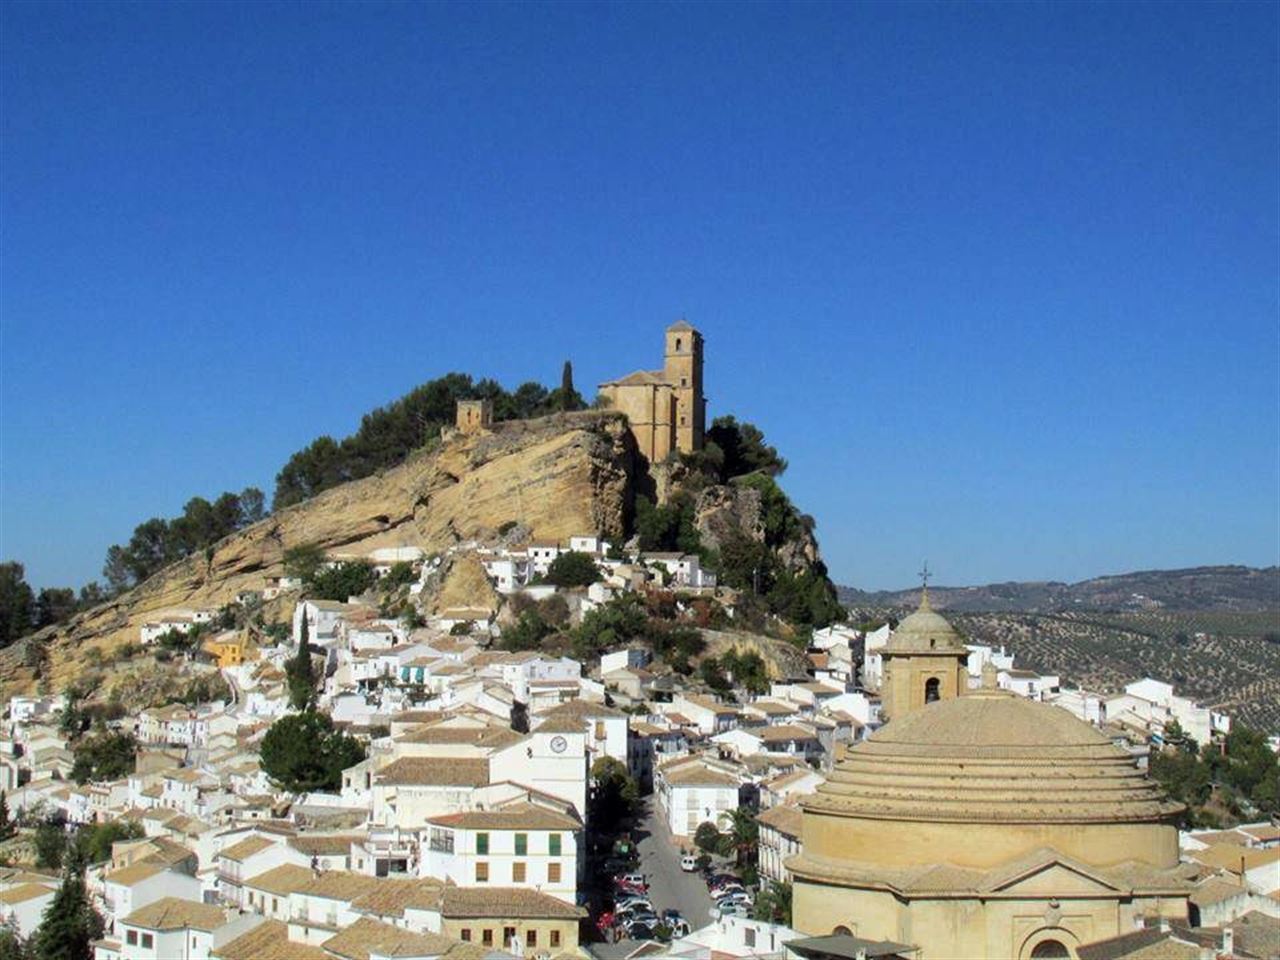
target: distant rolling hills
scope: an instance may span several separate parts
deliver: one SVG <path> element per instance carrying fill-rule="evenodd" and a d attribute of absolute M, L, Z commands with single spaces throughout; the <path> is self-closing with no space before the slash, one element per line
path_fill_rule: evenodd
<path fill-rule="evenodd" d="M 968 612 L 1061 613 L 1071 611 L 1132 612 L 1158 610 L 1173 612 L 1223 612 L 1252 613 L 1280 610 L 1280 567 L 1208 566 L 1183 569 L 1142 571 L 1097 577 L 1076 583 L 1048 582 L 1011 582 L 969 587 L 929 586 L 930 600 L 935 609 Z M 918 600 L 919 588 L 871 592 L 843 586 L 838 588 L 840 601 L 850 607 L 913 607 Z"/>
<path fill-rule="evenodd" d="M 1213 566 L 1176 570 L 1138 572 L 1095 578 L 1078 583 L 1032 582 L 929 588 L 931 604 L 946 613 L 958 630 L 972 642 L 1003 646 L 1016 655 L 1017 665 L 1060 675 L 1065 683 L 1105 692 L 1116 691 L 1129 681 L 1148 675 L 1173 683 L 1182 694 L 1227 710 L 1239 721 L 1271 733 L 1280 732 L 1280 567 Z M 841 586 L 838 593 L 856 622 L 903 614 L 918 605 L 919 588 L 871 593 Z"/>

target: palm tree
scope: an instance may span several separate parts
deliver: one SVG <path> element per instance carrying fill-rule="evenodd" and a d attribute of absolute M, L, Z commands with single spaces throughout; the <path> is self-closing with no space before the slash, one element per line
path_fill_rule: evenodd
<path fill-rule="evenodd" d="M 739 866 L 754 862 L 757 853 L 758 839 L 758 827 L 754 811 L 743 807 L 738 807 L 728 812 L 728 829 L 726 833 L 735 856 L 735 861 Z"/>

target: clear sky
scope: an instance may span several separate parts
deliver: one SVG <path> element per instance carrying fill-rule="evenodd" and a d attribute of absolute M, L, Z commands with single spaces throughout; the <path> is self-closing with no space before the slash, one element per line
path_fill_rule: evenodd
<path fill-rule="evenodd" d="M 754 420 L 791 461 L 783 486 L 812 515 L 835 580 L 864 587 L 908 586 L 925 557 L 941 583 L 1076 578 L 1140 568 L 1280 561 L 1280 85 L 1277 4 L 405 4 L 7 4 L 0 5 L 0 559 L 20 559 L 37 587 L 98 577 L 105 549 L 150 515 L 174 516 L 190 496 L 272 484 L 287 456 L 322 433 L 348 434 L 362 413 L 447 370 L 555 384 L 568 357 L 581 387 L 660 362 L 662 326 L 683 315 L 705 332 L 709 412 Z"/>

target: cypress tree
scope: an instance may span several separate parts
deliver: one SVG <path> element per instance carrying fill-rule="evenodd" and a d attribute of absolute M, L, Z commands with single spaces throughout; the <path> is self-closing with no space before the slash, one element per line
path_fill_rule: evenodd
<path fill-rule="evenodd" d="M 0 791 L 0 840 L 7 839 L 13 835 L 14 831 L 14 827 L 10 818 L 10 813 L 7 802 L 7 796 L 5 791 Z"/>
<path fill-rule="evenodd" d="M 85 889 L 82 860 L 73 857 L 64 872 L 61 885 L 43 915 L 41 924 L 32 939 L 35 955 L 43 960 L 92 960 L 94 952 L 91 942 L 102 936 L 104 929 L 103 919 L 92 906 Z"/>
<path fill-rule="evenodd" d="M 566 360 L 563 365 L 560 392 L 560 405 L 562 410 L 567 411 L 574 408 L 574 399 L 576 395 L 573 380 L 572 365 L 570 361 Z"/>
<path fill-rule="evenodd" d="M 290 702 L 294 708 L 301 711 L 309 708 L 314 701 L 316 682 L 311 656 L 311 647 L 309 639 L 309 623 L 304 607 L 297 654 L 288 664 L 286 668 L 288 679 Z"/>

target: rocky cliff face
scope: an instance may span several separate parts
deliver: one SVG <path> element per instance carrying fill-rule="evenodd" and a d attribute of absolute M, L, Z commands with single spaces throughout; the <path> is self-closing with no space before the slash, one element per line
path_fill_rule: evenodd
<path fill-rule="evenodd" d="M 456 437 L 434 450 L 417 454 L 395 469 L 326 491 L 309 501 L 283 510 L 217 544 L 209 554 L 183 560 L 118 598 L 0 652 L 0 689 L 5 697 L 35 688 L 37 652 L 43 650 L 41 678 L 55 692 L 73 682 L 89 665 L 127 643 L 137 643 L 142 624 L 163 610 L 220 608 L 242 591 L 262 589 L 267 577 L 282 574 L 284 550 L 312 542 L 331 552 L 361 554 L 385 546 L 419 546 L 432 553 L 462 541 L 493 539 L 502 525 L 515 520 L 538 538 L 565 539 L 571 534 L 597 531 L 618 539 L 628 530 L 637 457 L 623 417 L 617 413 L 585 412 L 496 425 L 492 432 Z"/>

